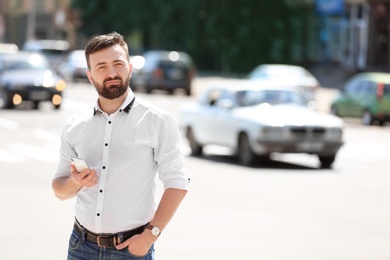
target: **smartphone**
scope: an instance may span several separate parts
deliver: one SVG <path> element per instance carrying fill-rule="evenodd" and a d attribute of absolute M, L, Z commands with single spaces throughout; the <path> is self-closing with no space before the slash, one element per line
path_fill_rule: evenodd
<path fill-rule="evenodd" d="M 70 159 L 72 160 L 72 164 L 74 165 L 78 172 L 80 172 L 84 171 L 84 170 L 89 168 L 89 167 L 85 161 L 86 160 L 84 160 L 80 158 L 71 156 Z"/>

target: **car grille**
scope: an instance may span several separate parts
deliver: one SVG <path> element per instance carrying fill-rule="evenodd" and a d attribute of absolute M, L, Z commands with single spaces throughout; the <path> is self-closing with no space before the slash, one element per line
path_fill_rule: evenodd
<path fill-rule="evenodd" d="M 290 130 L 290 132 L 295 138 L 300 139 L 313 139 L 322 138 L 325 134 L 326 131 L 325 128 L 321 127 L 291 127 Z"/>

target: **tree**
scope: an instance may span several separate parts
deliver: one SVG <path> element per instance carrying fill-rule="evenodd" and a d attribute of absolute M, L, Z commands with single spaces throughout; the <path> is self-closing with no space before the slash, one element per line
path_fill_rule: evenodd
<path fill-rule="evenodd" d="M 169 1 L 161 0 L 145 0 L 141 1 L 121 0 L 108 1 L 104 0 L 85 1 L 81 0 L 73 0 L 73 8 L 81 9 L 82 17 L 82 26 L 80 30 L 89 37 L 95 34 L 117 31 L 127 37 L 138 31 L 142 36 L 142 45 L 144 50 L 153 49 L 159 49 L 180 50 L 189 52 L 194 59 L 200 70 L 208 70 L 221 71 L 227 73 L 245 73 L 260 63 L 273 62 L 289 62 L 291 30 L 290 19 L 295 13 L 296 5 L 291 5 L 291 0 L 279 0 L 269 1 L 247 0 L 236 1 L 222 0 L 173 0 Z"/>

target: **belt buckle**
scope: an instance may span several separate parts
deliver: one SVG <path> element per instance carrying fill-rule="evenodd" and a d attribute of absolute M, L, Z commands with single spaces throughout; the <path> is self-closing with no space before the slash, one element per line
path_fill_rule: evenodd
<path fill-rule="evenodd" d="M 97 239 L 97 245 L 102 248 L 105 248 L 110 246 L 108 245 L 102 245 L 101 243 L 101 239 L 108 239 L 112 238 L 113 244 L 115 246 L 117 245 L 117 241 L 116 236 L 102 235 L 100 236 L 98 236 Z"/>

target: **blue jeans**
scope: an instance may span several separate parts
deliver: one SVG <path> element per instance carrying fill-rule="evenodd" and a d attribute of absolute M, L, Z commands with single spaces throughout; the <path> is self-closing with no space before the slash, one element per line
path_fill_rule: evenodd
<path fill-rule="evenodd" d="M 154 260 L 154 246 L 153 244 L 148 252 L 145 256 L 135 256 L 130 253 L 127 248 L 119 250 L 113 247 L 109 247 L 101 248 L 96 244 L 86 241 L 77 231 L 73 229 L 69 242 L 68 253 L 68 260 L 103 260 L 107 259 L 114 260 Z"/>

